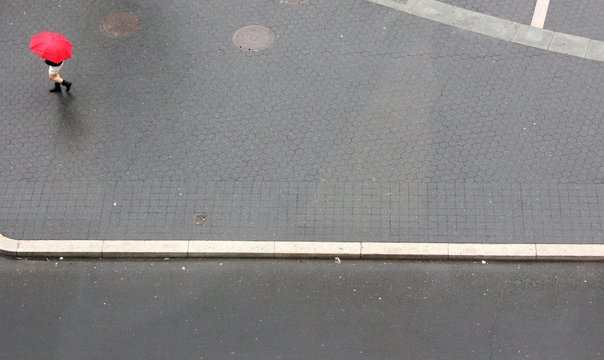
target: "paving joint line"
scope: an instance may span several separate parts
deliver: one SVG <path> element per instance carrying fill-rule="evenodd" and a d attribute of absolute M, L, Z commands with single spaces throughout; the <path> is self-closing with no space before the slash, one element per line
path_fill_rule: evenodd
<path fill-rule="evenodd" d="M 266 241 L 156 240 L 16 240 L 0 235 L 0 254 L 11 257 L 41 258 L 45 257 L 82 258 L 292 258 L 301 258 L 386 259 L 393 260 L 404 259 L 427 260 L 491 260 L 514 261 L 604 261 L 604 244 L 532 244 L 470 243 L 409 243 L 375 242 Z"/>
<path fill-rule="evenodd" d="M 464 30 L 496 38 L 501 40 L 563 54 L 591 60 L 604 62 L 604 41 L 601 41 L 580 36 L 547 30 L 542 28 L 541 19 L 544 10 L 544 5 L 538 6 L 539 13 L 536 20 L 532 21 L 531 25 L 519 23 L 473 11 L 433 0 L 367 0 L 373 3 L 409 14 L 455 27 Z"/>

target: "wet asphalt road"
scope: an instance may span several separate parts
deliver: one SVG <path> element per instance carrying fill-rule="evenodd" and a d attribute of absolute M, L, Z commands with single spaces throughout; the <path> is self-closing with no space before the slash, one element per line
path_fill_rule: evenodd
<path fill-rule="evenodd" d="M 552 263 L 409 262 L 345 261 L 246 260 L 72 261 L 60 260 L 38 261 L 0 259 L 0 345 L 3 359 L 498 359 L 604 359 L 604 279 L 604 264 Z"/>

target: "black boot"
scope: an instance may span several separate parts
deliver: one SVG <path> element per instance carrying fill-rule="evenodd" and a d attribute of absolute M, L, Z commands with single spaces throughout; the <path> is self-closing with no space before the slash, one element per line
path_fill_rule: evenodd
<path fill-rule="evenodd" d="M 53 88 L 48 91 L 53 92 L 61 92 L 61 88 L 59 83 L 55 83 L 55 84 L 54 88 Z"/>
<path fill-rule="evenodd" d="M 68 82 L 70 81 L 63 80 L 62 85 L 65 86 L 66 90 L 66 92 L 69 92 L 70 90 L 70 86 L 71 88 L 72 83 Z"/>

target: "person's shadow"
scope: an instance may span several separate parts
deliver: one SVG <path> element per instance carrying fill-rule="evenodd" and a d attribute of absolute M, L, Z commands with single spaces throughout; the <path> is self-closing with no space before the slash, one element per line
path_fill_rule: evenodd
<path fill-rule="evenodd" d="M 60 118 L 59 129 L 59 133 L 64 140 L 68 143 L 76 145 L 78 144 L 80 139 L 86 134 L 86 128 L 82 122 L 79 113 L 75 96 L 70 93 L 62 92 L 56 97 Z"/>

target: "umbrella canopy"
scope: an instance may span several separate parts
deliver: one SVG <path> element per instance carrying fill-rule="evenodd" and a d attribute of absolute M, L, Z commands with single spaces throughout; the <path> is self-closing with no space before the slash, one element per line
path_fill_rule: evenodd
<path fill-rule="evenodd" d="M 30 50 L 44 59 L 55 63 L 59 63 L 71 57 L 72 55 L 72 49 L 73 45 L 60 33 L 44 32 L 34 35 L 31 39 L 30 46 Z"/>

